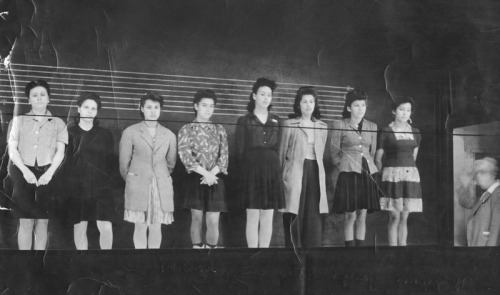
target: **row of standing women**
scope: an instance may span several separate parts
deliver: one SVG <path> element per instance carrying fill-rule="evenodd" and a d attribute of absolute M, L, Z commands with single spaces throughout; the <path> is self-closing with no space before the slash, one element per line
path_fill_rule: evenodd
<path fill-rule="evenodd" d="M 269 247 L 273 228 L 273 215 L 276 210 L 282 211 L 286 247 L 322 247 L 322 215 L 331 212 L 344 214 L 344 235 L 346 246 L 362 245 L 365 237 L 365 214 L 383 209 L 390 212 L 388 231 L 390 245 L 406 245 L 408 212 L 422 212 L 419 176 L 415 164 L 420 139 L 419 132 L 408 124 L 414 103 L 410 98 L 395 102 L 393 110 L 394 122 L 380 132 L 377 147 L 377 125 L 365 119 L 367 97 L 362 91 L 354 90 L 347 93 L 342 120 L 334 122 L 331 143 L 327 143 L 328 128 L 321 118 L 317 93 L 314 87 L 302 87 L 297 91 L 290 119 L 282 122 L 278 116 L 270 112 L 275 82 L 261 77 L 253 85 L 247 108 L 248 113 L 237 120 L 236 147 L 239 172 L 239 198 L 241 207 L 246 209 L 246 239 L 249 247 Z M 45 249 L 47 242 L 48 202 L 55 189 L 51 180 L 63 162 L 61 175 L 72 192 L 69 212 L 74 225 L 74 241 L 77 249 L 87 249 L 87 221 L 96 221 L 100 234 L 101 249 L 111 249 L 113 240 L 112 221 L 114 206 L 109 187 L 112 167 L 113 141 L 110 131 L 99 126 L 95 119 L 102 102 L 96 93 L 82 93 L 77 101 L 79 115 L 74 124 L 66 129 L 65 123 L 47 110 L 51 89 L 44 80 L 27 83 L 25 92 L 31 106 L 31 112 L 13 119 L 9 139 L 9 155 L 12 161 L 9 172 L 13 185 L 14 212 L 20 220 L 18 238 L 19 249 L 31 249 L 35 236 L 34 249 Z M 178 154 L 188 174 L 183 180 L 184 207 L 191 210 L 191 240 L 194 248 L 217 248 L 220 212 L 227 212 L 224 177 L 227 173 L 229 156 L 226 130 L 222 125 L 210 122 L 218 98 L 212 90 L 200 90 L 195 94 L 193 102 L 195 120 L 179 129 L 178 141 L 173 133 L 158 122 L 163 104 L 163 97 L 150 91 L 140 99 L 140 115 L 144 120 L 125 129 L 120 140 L 119 155 L 119 171 L 125 182 L 124 220 L 134 223 L 133 241 L 136 248 L 159 248 L 161 241 L 161 225 L 174 223 L 173 185 L 171 176 Z M 327 147 L 337 171 L 332 208 L 327 204 L 327 185 L 323 157 Z M 378 170 L 382 170 L 381 187 L 377 184 Z M 206 224 L 206 235 L 201 234 L 204 215 Z"/>

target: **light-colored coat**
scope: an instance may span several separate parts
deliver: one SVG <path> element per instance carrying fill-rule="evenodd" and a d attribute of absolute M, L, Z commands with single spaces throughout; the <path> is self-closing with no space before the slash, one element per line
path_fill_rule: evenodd
<path fill-rule="evenodd" d="M 377 126 L 376 124 L 365 119 L 363 121 L 362 130 L 361 134 L 357 132 L 357 126 L 352 125 L 350 118 L 334 121 L 330 149 L 333 164 L 338 168 L 339 172 L 354 172 L 361 173 L 362 167 L 362 156 L 367 160 L 370 174 L 378 172 L 373 159 L 377 148 Z"/>
<path fill-rule="evenodd" d="M 298 214 L 302 187 L 303 169 L 308 139 L 303 122 L 299 119 L 291 119 L 285 121 L 283 124 L 279 151 L 283 177 L 286 206 L 285 212 Z M 314 120 L 314 148 L 319 171 L 320 201 L 318 209 L 320 213 L 328 213 L 328 207 L 325 178 L 325 173 L 323 161 L 323 157 L 327 139 L 327 124 L 319 120 Z"/>
<path fill-rule="evenodd" d="M 149 188 L 152 177 L 156 177 L 162 210 L 168 212 L 173 212 L 174 210 L 172 177 L 170 175 L 175 167 L 177 152 L 176 136 L 168 129 L 158 124 L 156 132 L 156 141 L 154 145 L 151 137 L 144 122 L 140 122 L 125 129 L 120 140 L 120 150 L 119 155 L 120 171 L 121 175 L 126 182 L 125 193 L 125 209 L 139 211 L 146 211 L 148 207 L 149 194 L 150 192 Z"/>

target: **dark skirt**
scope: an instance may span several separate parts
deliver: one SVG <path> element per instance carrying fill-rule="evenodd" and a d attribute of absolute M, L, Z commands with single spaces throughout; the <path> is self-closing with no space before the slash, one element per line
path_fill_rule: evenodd
<path fill-rule="evenodd" d="M 221 173 L 217 175 L 218 179 L 218 183 L 211 186 L 200 184 L 202 176 L 196 172 L 192 172 L 186 176 L 183 183 L 184 203 L 184 208 L 200 210 L 207 212 L 227 212 L 227 204 L 225 194 L 224 175 Z"/>
<path fill-rule="evenodd" d="M 76 224 L 85 221 L 113 221 L 115 217 L 114 198 L 111 190 L 104 188 L 91 190 L 84 185 L 81 185 L 81 190 L 67 191 L 70 193 L 69 208 L 69 219 L 71 223 Z"/>
<path fill-rule="evenodd" d="M 340 172 L 337 180 L 332 209 L 332 213 L 339 213 L 352 212 L 356 210 L 367 209 L 368 213 L 381 210 L 380 209 L 379 197 L 381 193 L 378 184 L 377 177 L 379 177 L 378 172 L 370 175 L 368 164 L 364 156 L 362 159 L 362 173 L 350 172 Z"/>
<path fill-rule="evenodd" d="M 266 149 L 265 148 L 248 151 L 244 154 L 240 168 L 240 182 L 241 192 L 240 198 L 242 208 L 253 209 L 281 209 L 285 208 L 285 202 L 281 170 L 278 153 L 272 149 Z"/>
<path fill-rule="evenodd" d="M 283 217 L 285 240 L 285 247 L 322 247 L 322 220 L 319 208 L 320 199 L 319 170 L 316 160 L 311 160 L 305 159 L 303 169 L 302 188 L 300 198 L 298 214 L 288 213 L 284 213 Z"/>
<path fill-rule="evenodd" d="M 15 218 L 30 219 L 48 219 L 54 199 L 54 190 L 53 186 L 55 177 L 58 175 L 54 174 L 53 178 L 47 185 L 37 186 L 34 184 L 27 183 L 22 173 L 18 167 L 14 165 L 10 165 L 9 176 L 11 178 L 13 189 L 12 197 L 13 201 L 13 210 Z M 37 179 L 38 179 L 46 172 L 50 165 L 48 165 L 41 167 L 33 167 L 27 166 L 34 174 Z"/>

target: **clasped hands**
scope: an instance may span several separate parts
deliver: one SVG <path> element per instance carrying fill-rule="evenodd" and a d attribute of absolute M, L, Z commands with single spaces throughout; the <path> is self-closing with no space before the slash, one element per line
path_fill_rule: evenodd
<path fill-rule="evenodd" d="M 210 186 L 211 186 L 218 183 L 218 177 L 216 176 L 220 171 L 218 167 L 217 166 L 213 168 L 213 169 L 202 174 L 202 176 L 200 184 L 204 184 Z"/>
<path fill-rule="evenodd" d="M 31 184 L 35 184 L 37 186 L 46 185 L 51 181 L 53 174 L 52 172 L 48 171 L 46 171 L 37 181 L 37 179 L 33 172 L 29 170 L 23 172 L 23 176 L 27 182 L 27 183 Z"/>

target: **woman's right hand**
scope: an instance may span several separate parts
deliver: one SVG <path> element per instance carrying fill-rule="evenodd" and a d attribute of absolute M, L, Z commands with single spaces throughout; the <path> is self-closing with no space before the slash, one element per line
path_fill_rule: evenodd
<path fill-rule="evenodd" d="M 210 172 L 208 172 L 204 174 L 202 178 L 201 184 L 205 184 L 209 186 L 213 185 L 218 183 L 218 177 Z"/>
<path fill-rule="evenodd" d="M 32 171 L 28 169 L 27 168 L 24 172 L 23 170 L 23 176 L 27 182 L 27 183 L 31 184 L 35 184 L 37 183 L 37 179 Z"/>

